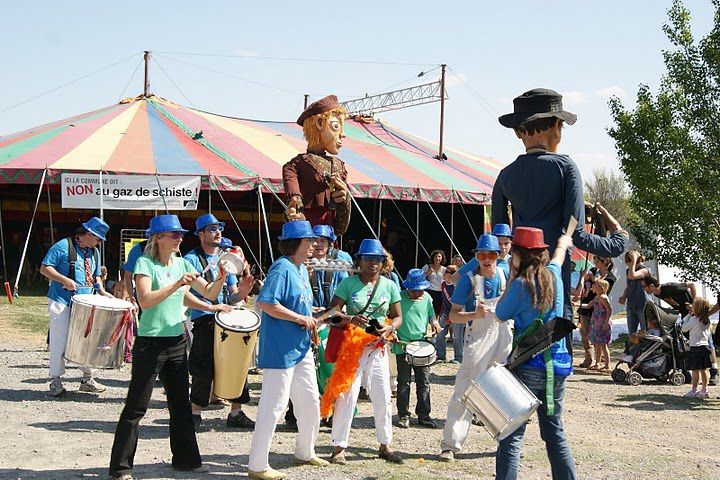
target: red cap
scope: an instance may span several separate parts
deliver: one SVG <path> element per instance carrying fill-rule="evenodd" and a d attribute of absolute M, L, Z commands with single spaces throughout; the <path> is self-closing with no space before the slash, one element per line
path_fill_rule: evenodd
<path fill-rule="evenodd" d="M 529 249 L 544 249 L 549 247 L 544 241 L 543 231 L 540 229 L 532 227 L 516 227 L 512 241 L 512 245 L 522 247 Z"/>

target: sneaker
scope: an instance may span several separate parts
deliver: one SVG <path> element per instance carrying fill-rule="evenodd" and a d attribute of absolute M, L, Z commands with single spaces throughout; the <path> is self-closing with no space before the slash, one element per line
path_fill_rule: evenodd
<path fill-rule="evenodd" d="M 61 378 L 53 378 L 50 384 L 49 389 L 50 395 L 54 397 L 59 397 L 63 395 L 67 392 L 62 383 Z"/>
<path fill-rule="evenodd" d="M 453 451 L 451 450 L 443 450 L 439 456 L 439 460 L 443 462 L 448 462 L 448 463 L 456 461 L 455 460 L 455 455 Z"/>
<path fill-rule="evenodd" d="M 684 397 L 687 398 L 697 398 L 698 396 L 698 392 L 695 390 L 691 390 L 685 394 Z"/>
<path fill-rule="evenodd" d="M 709 396 L 709 392 L 706 390 L 701 390 L 701 391 L 697 393 L 696 397 L 699 398 L 708 398 Z"/>
<path fill-rule="evenodd" d="M 358 398 L 361 400 L 370 400 L 369 394 L 365 388 L 361 387 L 359 393 Z"/>
<path fill-rule="evenodd" d="M 200 414 L 192 414 L 192 418 L 195 431 L 198 431 L 202 424 L 202 418 Z"/>
<path fill-rule="evenodd" d="M 381 448 L 378 453 L 379 457 L 389 462 L 398 464 L 402 464 L 403 461 L 399 454 L 393 451 L 386 447 L 383 449 Z"/>
<path fill-rule="evenodd" d="M 632 355 L 628 354 L 624 354 L 618 359 L 621 361 L 627 363 L 633 363 L 634 359 Z"/>
<path fill-rule="evenodd" d="M 431 418 L 427 417 L 425 418 L 419 418 L 418 420 L 418 424 L 423 427 L 428 428 L 434 429 L 438 428 L 436 424 Z"/>
<path fill-rule="evenodd" d="M 460 365 L 461 363 L 461 361 L 456 359 L 453 359 L 453 360 L 449 362 L 454 365 Z"/>
<path fill-rule="evenodd" d="M 294 463 L 297 465 L 308 465 L 321 467 L 331 465 L 328 461 L 315 456 L 308 460 L 302 460 L 296 457 L 294 459 Z"/>
<path fill-rule="evenodd" d="M 228 415 L 226 423 L 226 426 L 230 428 L 249 429 L 247 430 L 254 429 L 256 423 L 248 417 L 242 410 L 238 414 L 234 415 Z"/>
<path fill-rule="evenodd" d="M 116 477 L 111 475 L 111 479 L 112 478 L 116 480 L 133 480 L 133 478 L 131 474 L 123 474 L 121 475 Z"/>
<path fill-rule="evenodd" d="M 93 378 L 87 379 L 82 379 L 79 389 L 80 392 L 93 393 L 101 393 L 106 391 L 106 387 L 98 382 Z"/>
<path fill-rule="evenodd" d="M 471 423 L 476 426 L 484 427 L 484 423 L 481 420 L 474 416 L 473 417 Z"/>
<path fill-rule="evenodd" d="M 409 416 L 402 416 L 398 418 L 397 427 L 405 429 L 409 428 L 410 424 L 410 420 Z"/>
<path fill-rule="evenodd" d="M 296 419 L 292 418 L 294 419 L 286 419 L 285 424 L 285 426 L 286 430 L 294 432 L 298 432 L 298 428 Z"/>
<path fill-rule="evenodd" d="M 268 468 L 267 470 L 262 471 L 258 471 L 248 470 L 248 474 L 249 478 L 252 478 L 264 480 L 279 480 L 284 479 L 286 475 L 272 468 Z"/>
<path fill-rule="evenodd" d="M 717 386 L 717 378 L 711 376 L 708 381 L 708 385 L 713 386 Z"/>
<path fill-rule="evenodd" d="M 337 453 L 333 453 L 330 458 L 330 462 L 331 464 L 342 465 L 346 465 L 347 461 L 345 455 L 344 450 L 341 451 Z"/>
<path fill-rule="evenodd" d="M 325 419 L 321 419 L 320 424 L 321 427 L 330 428 L 332 428 L 333 422 L 333 417 L 332 417 Z"/>
<path fill-rule="evenodd" d="M 186 472 L 199 473 L 205 473 L 209 472 L 209 468 L 205 465 L 201 465 L 197 467 L 187 467 L 177 466 L 173 465 L 173 470 L 178 471 Z"/>

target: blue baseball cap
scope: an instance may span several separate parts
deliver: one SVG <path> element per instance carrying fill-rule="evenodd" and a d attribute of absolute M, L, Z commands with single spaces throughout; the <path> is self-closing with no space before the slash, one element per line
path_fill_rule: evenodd
<path fill-rule="evenodd" d="M 106 241 L 106 236 L 110 228 L 108 224 L 101 219 L 97 217 L 93 217 L 81 225 L 87 230 L 87 231 L 103 241 Z"/>
<path fill-rule="evenodd" d="M 213 214 L 210 213 L 199 216 L 196 220 L 195 225 L 196 226 L 195 231 L 195 235 L 199 235 L 197 234 L 208 226 L 213 225 L 218 225 L 224 228 L 225 224 L 226 223 L 218 221 L 216 217 Z"/>

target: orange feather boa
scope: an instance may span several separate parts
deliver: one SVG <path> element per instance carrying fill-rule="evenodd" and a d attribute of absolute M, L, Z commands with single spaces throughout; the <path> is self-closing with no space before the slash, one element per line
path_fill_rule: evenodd
<path fill-rule="evenodd" d="M 334 404 L 338 397 L 348 391 L 354 381 L 355 377 L 364 348 L 371 343 L 378 340 L 377 336 L 366 333 L 363 329 L 350 324 L 350 327 L 345 329 L 343 333 L 343 340 L 339 348 L 337 361 L 334 364 L 333 371 L 321 398 L 320 407 L 321 418 L 328 418 L 333 415 Z"/>

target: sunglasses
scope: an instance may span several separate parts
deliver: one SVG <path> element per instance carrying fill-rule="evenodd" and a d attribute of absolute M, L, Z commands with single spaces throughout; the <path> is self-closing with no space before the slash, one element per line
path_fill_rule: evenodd
<path fill-rule="evenodd" d="M 498 258 L 498 254 L 495 252 L 485 252 L 481 251 L 476 253 L 476 257 L 480 260 L 494 260 Z"/>
<path fill-rule="evenodd" d="M 380 263 L 384 262 L 385 258 L 384 256 L 372 255 L 361 256 L 361 260 L 365 260 L 368 261 L 375 263 Z"/>
<path fill-rule="evenodd" d="M 167 237 L 170 237 L 176 240 L 178 239 L 182 239 L 184 235 L 184 233 L 182 232 L 168 232 L 164 235 Z"/>
<path fill-rule="evenodd" d="M 204 230 L 211 233 L 222 232 L 224 231 L 224 227 L 219 225 L 213 225 L 206 227 Z"/>

